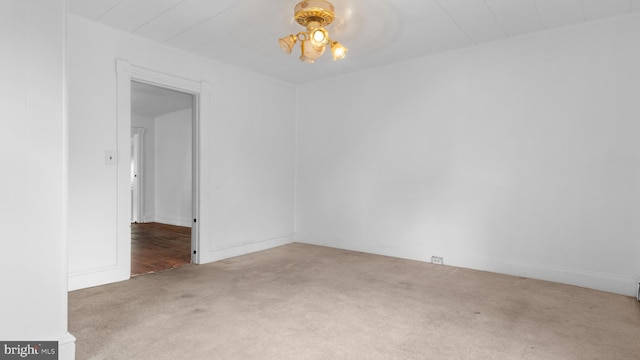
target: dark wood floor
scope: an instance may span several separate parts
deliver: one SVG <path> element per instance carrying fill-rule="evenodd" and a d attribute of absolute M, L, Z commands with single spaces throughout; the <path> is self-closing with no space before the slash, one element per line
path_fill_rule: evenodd
<path fill-rule="evenodd" d="M 132 276 L 174 268 L 190 264 L 191 260 L 191 228 L 157 223 L 131 223 L 132 252 L 131 276 Z"/>

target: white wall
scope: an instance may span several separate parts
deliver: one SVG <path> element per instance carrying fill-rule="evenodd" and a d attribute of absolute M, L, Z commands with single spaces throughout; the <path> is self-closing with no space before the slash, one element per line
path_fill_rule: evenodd
<path fill-rule="evenodd" d="M 59 341 L 59 359 L 74 359 L 74 338 L 67 333 L 66 226 L 66 155 L 65 140 L 66 134 L 64 73 L 66 1 L 61 0 L 16 0 L 0 2 L 0 41 L 6 49 L 0 57 L 0 64 L 3 69 L 0 84 L 0 160 L 4 172 L 0 179 L 0 217 L 3 241 L 0 256 L 0 281 L 2 285 L 0 300 L 0 339 L 7 341 Z"/>
<path fill-rule="evenodd" d="M 135 114 L 131 115 L 131 127 L 144 128 L 144 167 L 143 171 L 144 207 L 143 222 L 157 222 L 181 226 L 191 227 L 192 223 L 192 165 L 191 161 L 192 143 L 192 110 L 189 108 L 161 115 L 157 117 Z"/>
<path fill-rule="evenodd" d="M 202 209 L 207 209 L 199 220 L 201 240 L 201 261 L 206 262 L 287 243 L 293 239 L 293 222 L 295 109 L 287 105 L 297 92 L 294 86 L 216 63 L 90 23 L 69 15 L 69 153 L 70 186 L 69 203 L 69 287 L 74 289 L 127 279 L 130 260 L 118 253 L 119 230 L 118 225 L 122 214 L 118 214 L 117 166 L 105 165 L 104 151 L 118 148 L 116 59 L 124 59 L 134 65 L 191 80 L 208 82 L 211 87 L 211 102 L 210 117 L 201 119 L 200 142 L 202 159 L 200 184 Z M 123 149 L 119 157 L 129 160 L 128 149 Z"/>
<path fill-rule="evenodd" d="M 192 222 L 192 109 L 188 108 L 162 115 L 155 118 L 155 171 L 154 176 L 156 185 L 154 190 L 155 206 L 155 222 L 190 227 Z"/>
<path fill-rule="evenodd" d="M 640 17 L 636 16 L 552 31 L 435 56 L 303 86 L 299 89 L 297 201 L 296 238 L 300 241 L 426 261 L 434 255 L 443 257 L 446 264 L 551 280 L 630 295 L 634 294 L 640 275 L 640 81 Z"/>
<path fill-rule="evenodd" d="M 131 120 L 131 127 L 144 128 L 144 147 L 143 151 L 144 155 L 143 168 L 143 189 L 144 193 L 143 222 L 155 222 L 155 134 L 155 118 L 152 116 L 148 116 L 132 113 Z"/>

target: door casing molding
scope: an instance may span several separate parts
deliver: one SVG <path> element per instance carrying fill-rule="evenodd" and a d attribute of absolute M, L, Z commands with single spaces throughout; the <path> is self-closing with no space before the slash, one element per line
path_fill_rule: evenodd
<path fill-rule="evenodd" d="M 194 117 L 193 121 L 192 182 L 192 263 L 200 264 L 203 245 L 201 239 L 208 238 L 207 229 L 203 225 L 201 219 L 208 214 L 208 203 L 201 201 L 202 195 L 200 185 L 203 181 L 202 174 L 208 174 L 207 160 L 202 157 L 209 153 L 202 150 L 201 133 L 201 120 L 208 118 L 211 105 L 211 89 L 208 82 L 187 79 L 134 65 L 124 59 L 116 59 L 117 85 L 117 146 L 119 159 L 128 159 L 125 155 L 131 149 L 131 80 L 191 94 L 194 98 L 193 111 Z M 117 268 L 123 279 L 130 279 L 131 263 L 131 235 L 130 230 L 131 208 L 130 183 L 130 164 L 126 161 L 118 161 L 117 166 Z"/>

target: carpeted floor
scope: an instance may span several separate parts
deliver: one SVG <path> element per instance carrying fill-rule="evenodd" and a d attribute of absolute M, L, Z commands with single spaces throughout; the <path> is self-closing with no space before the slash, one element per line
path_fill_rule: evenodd
<path fill-rule="evenodd" d="M 633 298 L 548 282 L 295 243 L 270 250 L 204 265 L 184 267 L 134 278 L 125 282 L 71 292 L 69 296 L 69 330 L 77 339 L 77 359 L 449 359 L 640 359 L 640 304 Z"/>

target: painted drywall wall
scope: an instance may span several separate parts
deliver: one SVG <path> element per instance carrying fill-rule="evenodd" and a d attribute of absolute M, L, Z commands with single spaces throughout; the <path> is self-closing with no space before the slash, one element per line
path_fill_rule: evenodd
<path fill-rule="evenodd" d="M 59 341 L 59 359 L 73 359 L 75 355 L 74 338 L 67 332 L 66 181 L 66 147 L 65 90 L 64 86 L 66 1 L 60 0 L 22 0 L 0 2 L 0 41 L 7 49 L 0 58 L 0 63 L 4 70 L 0 87 L 0 159 L 4 170 L 0 182 L 0 210 L 4 240 L 0 254 L 2 293 L 0 297 L 0 338 L 4 341 Z"/>
<path fill-rule="evenodd" d="M 144 207 L 143 222 L 157 222 L 181 226 L 191 227 L 192 215 L 191 193 L 192 189 L 191 169 L 192 135 L 192 109 L 186 109 L 154 117 L 132 113 L 131 122 L 132 128 L 144 128 L 144 146 L 143 175 Z"/>
<path fill-rule="evenodd" d="M 161 115 L 155 118 L 155 171 L 154 175 L 156 185 L 154 190 L 155 206 L 155 222 L 190 227 L 192 223 L 192 116 L 192 109 L 185 109 Z"/>
<path fill-rule="evenodd" d="M 155 118 L 152 116 L 148 116 L 132 113 L 131 120 L 131 124 L 132 128 L 139 128 L 144 129 L 143 172 L 143 189 L 144 193 L 143 222 L 155 222 L 155 145 Z"/>
<path fill-rule="evenodd" d="M 225 66 L 149 41 L 123 34 L 70 15 L 69 20 L 69 166 L 70 180 L 69 203 L 69 288 L 76 289 L 126 279 L 129 260 L 119 253 L 117 243 L 123 236 L 119 226 L 117 165 L 106 165 L 104 157 L 105 151 L 118 148 L 116 59 L 125 59 L 133 65 L 186 79 L 209 82 L 210 88 L 210 116 L 200 120 L 199 138 L 201 151 L 200 206 L 206 210 L 199 220 L 201 262 L 206 262 L 287 243 L 293 240 L 295 108 L 288 105 L 297 93 L 294 86 L 256 75 L 237 68 Z M 118 157 L 129 159 L 127 148 Z"/>
<path fill-rule="evenodd" d="M 640 69 L 640 17 L 634 16 L 556 30 L 430 57 L 303 86 L 299 91 L 296 235 L 298 241 L 419 260 L 430 261 L 431 256 L 442 256 L 446 264 L 550 280 L 630 295 L 634 294 L 640 275 Z M 317 111 L 319 104 L 324 104 L 328 111 Z"/>

